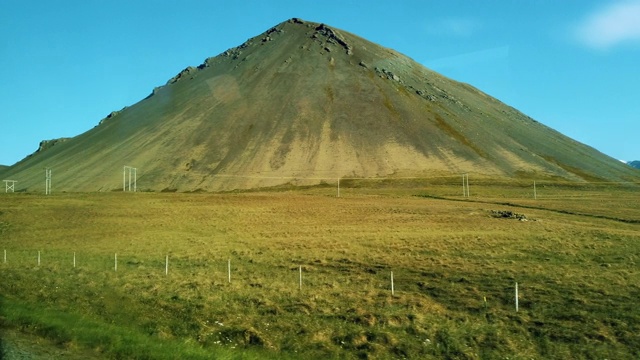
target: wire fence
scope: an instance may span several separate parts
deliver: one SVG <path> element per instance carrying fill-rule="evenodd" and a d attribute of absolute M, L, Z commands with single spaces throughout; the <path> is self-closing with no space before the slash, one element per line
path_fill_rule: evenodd
<path fill-rule="evenodd" d="M 207 259 L 175 255 L 142 258 L 133 254 L 114 253 L 110 255 L 57 250 L 4 249 L 0 269 L 22 272 L 40 272 L 39 280 L 43 289 L 52 288 L 48 282 L 59 286 L 65 281 L 75 288 L 83 285 L 77 281 L 87 281 L 93 284 L 100 279 L 109 278 L 123 282 L 129 287 L 134 283 L 142 282 L 148 287 L 164 279 L 169 282 L 183 283 L 187 281 L 192 285 L 198 282 L 211 284 L 210 289 L 219 289 L 227 283 L 230 287 L 230 291 L 246 288 L 252 291 L 299 291 L 311 294 L 329 289 L 333 292 L 367 293 L 373 291 L 395 297 L 406 295 L 430 296 L 420 290 L 424 285 L 424 270 L 414 271 L 407 269 L 393 269 L 389 266 L 379 264 L 355 270 L 348 265 L 356 265 L 345 259 L 331 263 L 318 264 L 301 262 L 276 265 L 239 257 L 224 259 L 220 257 Z M 483 297 L 475 300 L 483 301 L 486 308 L 487 294 L 495 300 L 499 297 L 503 305 L 509 302 L 518 311 L 518 302 L 517 283 L 515 283 L 515 294 L 502 291 L 498 297 L 493 293 L 494 289 L 488 290 Z M 513 286 L 514 278 L 506 277 L 501 279 L 502 285 L 498 287 L 503 290 Z M 56 282 L 56 278 L 65 280 Z M 429 290 L 435 291 L 432 285 Z"/>

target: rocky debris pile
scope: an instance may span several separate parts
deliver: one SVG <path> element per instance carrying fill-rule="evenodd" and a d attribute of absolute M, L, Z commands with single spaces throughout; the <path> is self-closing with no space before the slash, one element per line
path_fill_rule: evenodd
<path fill-rule="evenodd" d="M 411 85 L 407 84 L 396 74 L 389 70 L 384 68 L 380 68 L 376 67 L 375 70 L 376 74 L 382 78 L 394 81 L 402 85 L 410 91 L 412 91 L 419 96 L 429 101 L 434 102 L 438 101 L 439 99 L 443 99 L 456 104 L 469 111 L 471 109 L 456 98 L 442 89 L 430 83 L 431 88 L 437 93 L 435 94 L 430 93 L 425 90 L 419 89 Z M 367 68 L 369 67 L 366 64 L 360 61 L 360 66 Z"/>
<path fill-rule="evenodd" d="M 505 210 L 491 210 L 491 216 L 495 218 L 500 218 L 515 219 L 521 221 L 528 221 L 528 218 L 523 214 L 515 213 L 511 211 Z"/>
<path fill-rule="evenodd" d="M 338 34 L 335 31 L 323 24 L 318 25 L 316 28 L 314 33 L 311 38 L 318 39 L 321 35 L 327 39 L 326 42 L 328 44 L 339 45 L 343 47 L 348 55 L 352 55 L 352 49 L 350 45 Z"/>
<path fill-rule="evenodd" d="M 276 34 L 283 33 L 283 30 L 276 27 L 273 27 L 267 31 L 261 41 L 264 43 L 265 42 L 271 41 L 273 40 L 273 36 L 271 35 Z"/>
<path fill-rule="evenodd" d="M 386 77 L 387 79 L 396 81 L 402 84 L 403 83 L 400 78 L 399 76 L 388 70 L 383 68 L 381 69 L 377 67 L 376 66 L 375 71 L 379 76 Z"/>
<path fill-rule="evenodd" d="M 416 90 L 416 94 L 420 96 L 429 101 L 435 102 L 437 100 L 435 96 L 426 92 L 422 90 Z"/>
<path fill-rule="evenodd" d="M 229 57 L 234 60 L 237 60 L 243 52 L 243 50 L 253 44 L 253 41 L 250 39 L 237 47 L 231 48 L 222 53 L 220 56 L 225 57 Z"/>

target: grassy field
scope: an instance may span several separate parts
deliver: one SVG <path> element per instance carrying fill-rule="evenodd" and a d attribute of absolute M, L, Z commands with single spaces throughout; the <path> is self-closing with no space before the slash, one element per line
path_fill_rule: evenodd
<path fill-rule="evenodd" d="M 6 262 L 0 263 L 0 319 L 3 330 L 46 339 L 60 349 L 89 357 L 156 359 L 193 358 L 294 358 L 606 359 L 635 359 L 640 357 L 640 311 L 636 306 L 640 297 L 640 194 L 635 187 L 596 185 L 585 187 L 539 183 L 536 200 L 530 183 L 516 185 L 472 184 L 470 198 L 464 200 L 461 189 L 445 184 L 413 184 L 400 189 L 387 184 L 344 182 L 339 199 L 335 187 L 223 194 L 133 193 L 55 194 L 51 196 L 3 193 L 0 197 L 0 251 L 6 250 Z M 493 211 L 510 211 L 526 215 L 527 221 L 494 217 Z M 514 283 L 518 282 L 519 312 L 515 308 Z M 393 271 L 394 293 L 390 290 Z"/>

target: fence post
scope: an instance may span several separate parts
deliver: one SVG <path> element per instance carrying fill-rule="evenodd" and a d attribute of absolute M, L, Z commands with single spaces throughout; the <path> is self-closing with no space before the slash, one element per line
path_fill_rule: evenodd
<path fill-rule="evenodd" d="M 391 278 L 391 289 L 392 295 L 393 297 L 395 293 L 394 290 L 394 284 L 393 271 L 391 271 L 390 280 Z"/>
<path fill-rule="evenodd" d="M 515 286 L 515 307 L 517 313 L 519 311 L 519 307 L 518 290 L 518 284 L 516 281 Z"/>

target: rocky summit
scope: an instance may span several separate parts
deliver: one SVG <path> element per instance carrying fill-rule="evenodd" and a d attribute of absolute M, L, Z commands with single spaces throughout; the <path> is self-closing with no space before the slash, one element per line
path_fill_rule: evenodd
<path fill-rule="evenodd" d="M 108 191 L 122 189 L 124 166 L 136 167 L 139 190 L 212 191 L 278 186 L 284 184 L 311 185 L 347 177 L 440 176 L 467 173 L 487 177 L 559 178 L 571 181 L 625 181 L 638 179 L 638 172 L 622 163 L 553 130 L 467 84 L 456 82 L 426 68 L 404 55 L 328 25 L 291 18 L 236 47 L 208 59 L 198 66 L 189 66 L 137 103 L 108 115 L 94 128 L 73 138 L 43 143 L 38 151 L 3 172 L 3 176 L 19 181 L 18 188 L 27 191 L 40 191 L 43 187 L 43 168 L 51 169 L 57 191 Z"/>

